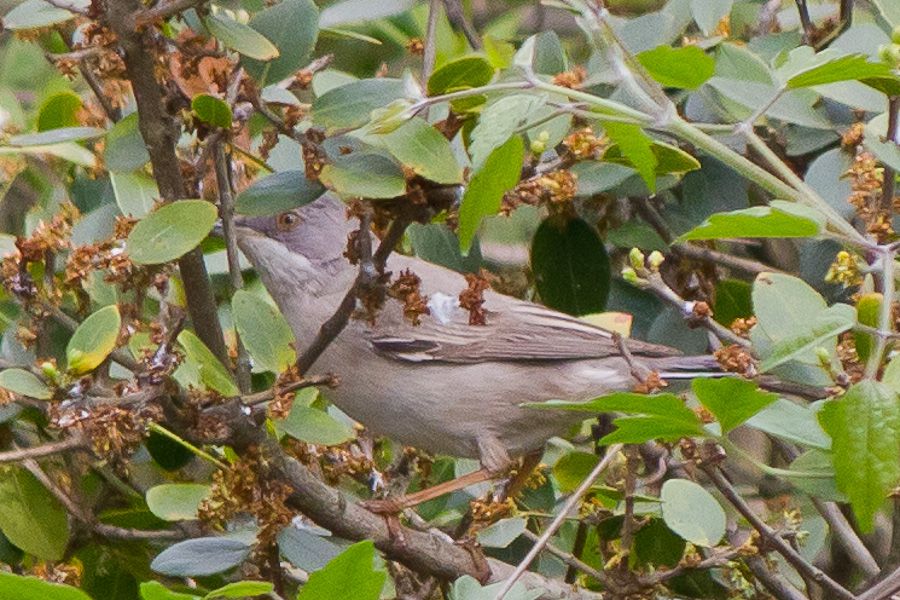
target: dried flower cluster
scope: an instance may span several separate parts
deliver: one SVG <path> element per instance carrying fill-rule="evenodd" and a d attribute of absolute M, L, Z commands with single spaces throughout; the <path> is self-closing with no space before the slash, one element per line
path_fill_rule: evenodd
<path fill-rule="evenodd" d="M 565 211 L 571 209 L 570 204 L 577 192 L 577 179 L 575 174 L 564 168 L 521 181 L 514 189 L 506 193 L 503 198 L 502 209 L 503 213 L 508 215 L 517 207 L 524 204 L 533 206 L 544 205 L 555 211 L 561 210 Z"/>
<path fill-rule="evenodd" d="M 866 151 L 859 151 L 846 175 L 851 180 L 852 190 L 851 195 L 848 200 L 855 208 L 857 213 L 866 225 L 866 230 L 877 238 L 880 243 L 884 243 L 894 238 L 894 233 L 891 223 L 891 207 L 882 206 L 881 197 L 884 174 L 883 168 L 879 167 L 877 159 L 870 153 Z"/>
<path fill-rule="evenodd" d="M 421 316 L 425 314 L 431 314 L 427 305 L 428 299 L 427 295 L 423 295 L 420 288 L 421 280 L 415 273 L 408 269 L 401 272 L 397 278 L 391 285 L 388 290 L 388 295 L 398 300 L 403 303 L 403 315 L 414 325 L 419 325 L 421 322 Z"/>
<path fill-rule="evenodd" d="M 486 271 L 482 270 L 479 274 L 465 274 L 468 287 L 459 294 L 460 307 L 469 312 L 469 317 L 468 321 L 469 325 L 487 325 L 486 312 L 483 306 L 485 301 L 484 296 L 484 292 L 490 288 L 490 284 L 488 280 Z"/>

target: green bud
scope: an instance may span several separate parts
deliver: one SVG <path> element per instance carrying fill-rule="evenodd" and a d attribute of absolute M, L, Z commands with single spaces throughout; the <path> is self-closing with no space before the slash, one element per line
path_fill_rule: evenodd
<path fill-rule="evenodd" d="M 549 140 L 550 136 L 548 131 L 547 130 L 543 130 L 538 134 L 537 139 L 540 141 L 545 143 Z"/>
<path fill-rule="evenodd" d="M 822 347 L 817 347 L 815 350 L 816 357 L 820 364 L 824 366 L 830 366 L 831 362 L 831 355 L 828 350 Z"/>
<path fill-rule="evenodd" d="M 537 139 L 530 142 L 530 149 L 531 153 L 537 156 L 542 155 L 546 150 L 546 146 L 545 142 L 540 140 L 541 139 Z"/>
<path fill-rule="evenodd" d="M 54 383 L 58 381 L 60 374 L 56 367 L 53 363 L 49 361 L 44 361 L 40 366 L 42 372 L 47 379 Z"/>
<path fill-rule="evenodd" d="M 891 39 L 894 44 L 900 45 L 900 25 L 898 25 L 894 27 L 894 28 L 891 35 Z"/>
<path fill-rule="evenodd" d="M 639 285 L 640 281 L 638 276 L 634 269 L 630 267 L 626 267 L 622 269 L 621 274 L 624 280 L 629 283 L 635 285 Z"/>
<path fill-rule="evenodd" d="M 633 247 L 629 253 L 629 261 L 632 267 L 636 271 L 640 271 L 646 269 L 645 262 L 645 256 L 639 248 Z"/>
<path fill-rule="evenodd" d="M 660 252 L 655 250 L 648 256 L 648 263 L 652 271 L 658 271 L 660 267 L 665 260 L 664 255 Z"/>

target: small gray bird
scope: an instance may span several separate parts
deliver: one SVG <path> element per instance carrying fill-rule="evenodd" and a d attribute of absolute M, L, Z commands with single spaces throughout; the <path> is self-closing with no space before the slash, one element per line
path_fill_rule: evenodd
<path fill-rule="evenodd" d="M 421 279 L 421 293 L 428 296 L 429 314 L 423 314 L 417 326 L 404 316 L 404 303 L 389 297 L 373 325 L 362 319 L 353 319 L 315 364 L 318 371 L 336 373 L 341 383 L 328 396 L 338 407 L 376 433 L 434 453 L 478 459 L 483 469 L 445 485 L 391 501 L 391 508 L 404 508 L 443 493 L 497 476 L 509 467 L 513 458 L 538 452 L 549 438 L 585 418 L 584 414 L 523 408 L 519 404 L 553 399 L 587 400 L 603 394 L 631 389 L 636 381 L 611 332 L 539 305 L 489 291 L 484 292 L 486 325 L 469 325 L 469 312 L 459 307 L 458 295 L 468 287 L 463 275 L 417 258 L 394 254 L 387 261 L 387 269 L 396 275 L 408 269 Z M 238 242 L 291 326 L 300 350 L 314 339 L 322 323 L 331 316 L 355 280 L 358 270 L 343 255 L 348 234 L 359 226 L 356 220 L 347 220 L 345 205 L 328 193 L 309 205 L 270 217 L 239 217 L 236 224 Z M 684 357 L 672 348 L 627 339 L 633 363 L 662 374 L 688 375 L 715 369 L 711 357 Z"/>

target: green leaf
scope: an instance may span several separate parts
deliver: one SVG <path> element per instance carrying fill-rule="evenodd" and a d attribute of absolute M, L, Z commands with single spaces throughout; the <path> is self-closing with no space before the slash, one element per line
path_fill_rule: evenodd
<path fill-rule="evenodd" d="M 562 410 L 580 412 L 597 413 L 620 412 L 620 413 L 654 415 L 693 424 L 699 425 L 700 422 L 695 413 L 677 396 L 671 393 L 651 394 L 647 395 L 631 392 L 619 392 L 602 396 L 586 402 L 575 402 L 553 401 L 541 403 L 530 403 L 522 405 L 531 408 Z"/>
<path fill-rule="evenodd" d="M 546 101 L 544 97 L 531 94 L 516 94 L 505 96 L 488 106 L 482 111 L 477 124 L 471 132 L 471 142 L 468 148 L 472 161 L 472 166 L 476 171 L 481 169 L 483 164 L 495 149 L 507 142 L 516 131 L 530 122 L 535 113 L 543 107 Z"/>
<path fill-rule="evenodd" d="M 526 530 L 527 519 L 523 517 L 513 517 L 500 520 L 477 532 L 476 539 L 481 546 L 491 548 L 506 548 Z"/>
<path fill-rule="evenodd" d="M 524 158 L 524 144 L 520 135 L 515 135 L 493 150 L 479 169 L 475 172 L 466 188 L 459 210 L 459 223 L 458 232 L 460 249 L 467 254 L 483 217 L 497 214 L 501 206 L 503 194 L 518 183 Z"/>
<path fill-rule="evenodd" d="M 67 90 L 49 96 L 40 106 L 37 118 L 36 125 L 38 131 L 46 131 L 61 128 L 76 127 L 80 125 L 78 114 L 83 105 L 80 96 L 71 91 Z"/>
<path fill-rule="evenodd" d="M 286 434 L 296 439 L 310 443 L 326 445 L 337 445 L 354 438 L 355 434 L 348 426 L 340 422 L 324 411 L 295 402 L 290 413 L 284 420 L 274 420 L 275 430 L 281 435 Z"/>
<path fill-rule="evenodd" d="M 126 249 L 131 259 L 138 264 L 161 264 L 179 258 L 197 246 L 210 232 L 217 217 L 216 207 L 212 203 L 202 200 L 180 200 L 162 206 L 138 222 L 127 238 Z"/>
<path fill-rule="evenodd" d="M 235 210 L 239 213 L 252 216 L 266 216 L 282 212 L 308 204 L 320 197 L 325 191 L 324 186 L 317 181 L 308 179 L 303 171 L 283 171 L 257 179 L 235 198 Z"/>
<path fill-rule="evenodd" d="M 670 479 L 664 483 L 661 492 L 663 520 L 670 529 L 687 541 L 697 546 L 710 547 L 717 545 L 724 535 L 726 527 L 726 515 L 718 501 L 703 487 L 691 481 L 683 479 Z"/>
<path fill-rule="evenodd" d="M 677 147 L 659 141 L 651 140 L 651 151 L 657 161 L 653 172 L 658 176 L 673 174 L 681 175 L 687 172 L 700 169 L 701 165 L 694 157 Z M 602 162 L 589 164 L 610 166 L 606 163 L 612 163 L 636 169 L 636 167 L 628 156 L 623 155 L 621 147 L 617 144 L 611 144 L 603 154 Z M 630 176 L 633 172 L 629 170 L 626 175 Z"/>
<path fill-rule="evenodd" d="M 227 397 L 234 397 L 240 393 L 229 372 L 197 336 L 189 330 L 184 330 L 178 335 L 177 340 L 183 348 L 189 360 L 196 364 L 199 369 L 201 381 L 209 388 Z"/>
<path fill-rule="evenodd" d="M 37 376 L 30 372 L 19 368 L 11 368 L 0 371 L 0 387 L 13 393 L 41 400 L 49 400 L 52 396 L 52 392 Z"/>
<path fill-rule="evenodd" d="M 200 597 L 195 595 L 177 592 L 170 590 L 158 582 L 154 581 L 140 583 L 140 592 L 142 600 L 200 600 Z"/>
<path fill-rule="evenodd" d="M 9 30 L 18 30 L 49 27 L 73 19 L 77 16 L 74 12 L 53 6 L 43 0 L 25 0 L 14 7 L 2 17 L 3 28 Z M 70 3 L 77 8 L 86 8 L 90 3 L 84 0 L 76 0 Z"/>
<path fill-rule="evenodd" d="M 318 7 L 310 0 L 281 0 L 283 1 L 255 14 L 248 25 L 267 38 L 277 47 L 280 54 L 274 59 L 262 62 L 248 58 L 242 61 L 244 68 L 257 82 L 260 88 L 292 76 L 308 63 L 311 53 L 315 46 L 318 34 Z"/>
<path fill-rule="evenodd" d="M 198 518 L 197 511 L 201 502 L 210 495 L 212 489 L 210 485 L 187 483 L 177 483 L 173 484 L 163 484 L 152 487 L 146 493 L 146 500 L 149 510 L 156 516 L 166 521 L 194 520 Z"/>
<path fill-rule="evenodd" d="M 843 304 L 835 304 L 817 315 L 810 328 L 799 334 L 777 342 L 765 357 L 760 366 L 760 372 L 766 372 L 818 347 L 823 345 L 825 341 L 851 329 L 856 321 L 856 312 L 853 307 Z"/>
<path fill-rule="evenodd" d="M 843 396 L 828 401 L 819 414 L 819 419 L 823 427 L 832 439 L 832 450 L 837 488 L 846 495 L 863 532 L 873 531 L 875 514 L 884 506 L 889 492 L 900 480 L 900 461 L 896 460 L 900 452 L 900 410 L 897 393 L 880 382 L 864 379 L 850 387 Z"/>
<path fill-rule="evenodd" d="M 52 583 L 36 577 L 22 576 L 6 572 L 0 572 L 0 598 L 15 600 L 92 600 L 88 595 L 76 588 L 67 585 Z"/>
<path fill-rule="evenodd" d="M 791 238 L 812 237 L 822 233 L 822 224 L 805 216 L 770 206 L 759 206 L 730 212 L 713 214 L 702 223 L 679 237 L 677 241 L 740 238 Z"/>
<path fill-rule="evenodd" d="M 531 263 L 537 290 L 543 303 L 552 308 L 574 315 L 602 312 L 605 307 L 609 292 L 611 277 L 610 263 L 605 247 L 596 230 L 581 219 L 562 216 L 548 218 L 542 222 L 534 236 L 531 249 Z"/>
<path fill-rule="evenodd" d="M 695 21 L 703 33 L 708 36 L 712 34 L 721 21 L 730 14 L 733 4 L 733 0 L 717 0 L 713 1 L 705 0 L 691 0 L 691 13 Z"/>
<path fill-rule="evenodd" d="M 636 169 L 651 192 L 655 191 L 655 172 L 658 161 L 652 149 L 652 141 L 639 126 L 623 123 L 603 122 L 603 126 L 608 136 L 618 147 L 618 152 L 629 161 L 629 165 Z"/>
<path fill-rule="evenodd" d="M 293 347 L 295 340 L 289 325 L 277 309 L 257 295 L 243 290 L 237 290 L 232 299 L 232 317 L 241 339 L 254 361 L 264 369 L 276 373 L 281 373 L 296 361 L 296 353 Z"/>
<path fill-rule="evenodd" d="M 101 364 L 115 348 L 121 325 L 120 313 L 117 305 L 111 305 L 100 309 L 92 314 L 79 325 L 69 340 L 66 348 L 67 368 L 70 373 L 77 376 L 90 372 Z"/>
<path fill-rule="evenodd" d="M 124 215 L 140 218 L 148 214 L 153 208 L 160 196 L 158 188 L 154 179 L 140 171 L 130 173 L 110 171 L 109 176 L 117 204 Z"/>
<path fill-rule="evenodd" d="M 838 491 L 831 453 L 817 449 L 813 449 L 805 452 L 796 458 L 790 465 L 789 469 L 777 469 L 775 474 L 784 479 L 800 490 L 815 497 L 838 502 L 847 502 L 846 496 Z"/>
<path fill-rule="evenodd" d="M 708 379 L 697 378 L 692 381 L 692 388 L 701 404 L 705 407 L 714 415 L 721 425 L 723 435 L 728 433 L 777 399 L 777 394 L 760 391 L 755 382 L 736 378 Z"/>
<path fill-rule="evenodd" d="M 325 165 L 320 174 L 320 181 L 343 196 L 355 196 L 367 198 L 391 198 L 403 195 L 406 191 L 406 181 L 401 167 L 391 159 L 380 154 L 363 152 L 356 152 L 336 158 L 333 163 Z"/>
<path fill-rule="evenodd" d="M 180 577 L 205 576 L 227 571 L 241 564 L 250 554 L 253 547 L 240 540 L 226 537 L 205 537 L 185 540 L 168 547 L 155 557 L 150 566 L 156 572 L 166 575 Z"/>
<path fill-rule="evenodd" d="M 296 600 L 333 600 L 339 598 L 352 598 L 356 600 L 378 600 L 387 575 L 383 570 L 373 568 L 375 550 L 373 542 L 367 540 L 352 545 L 328 563 L 322 570 L 312 573 L 298 595 Z"/>
<path fill-rule="evenodd" d="M 404 85 L 400 79 L 379 78 L 354 81 L 333 89 L 318 97 L 312 102 L 312 118 L 315 125 L 328 128 L 353 128 L 361 126 L 368 122 L 372 111 L 385 106 L 396 100 L 404 97 Z"/>
<path fill-rule="evenodd" d="M 689 89 L 697 89 L 715 73 L 715 60 L 700 48 L 696 46 L 685 46 L 676 48 L 668 45 L 661 45 L 654 49 L 639 53 L 636 58 L 655 80 L 666 87 Z"/>
<path fill-rule="evenodd" d="M 892 77 L 891 69 L 885 63 L 870 63 L 865 55 L 860 54 L 840 55 L 838 51 L 832 49 L 823 51 L 812 57 L 804 67 L 796 71 L 792 75 L 785 83 L 787 88 L 792 89 L 821 85 L 843 81 L 853 80 L 864 81 L 870 78 Z"/>
<path fill-rule="evenodd" d="M 454 184 L 462 182 L 462 172 L 449 141 L 436 129 L 420 118 L 413 118 L 381 138 L 392 155 L 404 165 L 411 168 L 415 173 L 429 180 L 443 184 Z"/>
<path fill-rule="evenodd" d="M 225 101 L 208 94 L 198 94 L 193 99 L 191 103 L 192 112 L 202 121 L 211 126 L 226 129 L 231 127 L 233 115 L 230 107 Z"/>
<path fill-rule="evenodd" d="M 779 399 L 746 421 L 747 425 L 776 437 L 804 446 L 828 450 L 831 446 L 831 441 L 819 425 L 816 412 L 807 407 L 785 399 Z"/>
<path fill-rule="evenodd" d="M 716 321 L 726 326 L 730 326 L 736 318 L 747 318 L 753 315 L 751 292 L 752 288 L 750 284 L 744 281 L 736 279 L 723 279 L 716 283 L 715 299 L 713 307 L 713 313 Z"/>
<path fill-rule="evenodd" d="M 222 14 L 210 14 L 203 22 L 211 34 L 220 41 L 228 48 L 248 57 L 263 61 L 272 59 L 279 56 L 279 50 L 264 36 L 248 25 L 241 23 Z"/>
<path fill-rule="evenodd" d="M 37 480 L 30 472 L 18 467 L 6 467 L 0 473 L 0 529 L 9 540 L 24 551 L 42 560 L 57 561 L 63 558 L 69 539 L 68 519 L 65 510 L 55 498 Z"/>
<path fill-rule="evenodd" d="M 596 454 L 588 452 L 573 451 L 565 454 L 552 466 L 552 473 L 560 491 L 563 493 L 569 493 L 574 491 L 584 480 L 587 476 L 596 466 L 600 459 Z"/>
<path fill-rule="evenodd" d="M 656 518 L 651 518 L 649 522 L 640 528 L 634 536 L 634 550 L 636 558 L 643 564 L 663 565 L 669 567 L 675 567 L 680 561 L 684 553 L 686 546 L 684 539 L 670 529 L 663 520 Z"/>
<path fill-rule="evenodd" d="M 628 444 L 638 444 L 654 440 L 673 442 L 685 437 L 695 437 L 707 435 L 702 426 L 684 421 L 649 415 L 640 415 L 617 418 L 613 422 L 617 429 L 600 440 L 603 444 L 623 443 Z"/>
<path fill-rule="evenodd" d="M 427 83 L 428 96 L 435 96 L 458 90 L 483 86 L 490 82 L 494 74 L 494 68 L 488 60 L 481 56 L 464 56 L 444 64 L 433 73 Z"/>
<path fill-rule="evenodd" d="M 210 592 L 203 597 L 203 600 L 214 600 L 218 598 L 241 598 L 254 597 L 268 594 L 274 590 L 274 585 L 268 582 L 258 581 L 239 581 L 227 584 Z"/>
<path fill-rule="evenodd" d="M 122 119 L 111 128 L 105 140 L 104 161 L 107 168 L 112 171 L 127 172 L 137 171 L 145 165 L 150 159 L 146 146 L 139 130 L 139 119 L 137 113 L 132 113 Z"/>
<path fill-rule="evenodd" d="M 480 247 L 477 243 L 472 246 L 467 256 L 463 256 L 460 250 L 460 244 L 456 234 L 443 223 L 430 223 L 426 224 L 412 223 L 407 230 L 407 235 L 415 255 L 425 260 L 451 269 L 463 273 L 476 273 L 480 268 L 482 259 Z"/>
<path fill-rule="evenodd" d="M 567 58 L 561 41 L 557 33 L 551 29 L 537 33 L 534 37 L 534 54 L 532 66 L 535 73 L 546 75 L 554 75 L 566 71 L 568 68 Z"/>
<path fill-rule="evenodd" d="M 12 136 L 8 138 L 7 143 L 11 146 L 39 146 L 60 144 L 65 142 L 80 141 L 100 137 L 107 134 L 107 130 L 93 127 L 65 127 L 34 133 L 29 133 Z"/>

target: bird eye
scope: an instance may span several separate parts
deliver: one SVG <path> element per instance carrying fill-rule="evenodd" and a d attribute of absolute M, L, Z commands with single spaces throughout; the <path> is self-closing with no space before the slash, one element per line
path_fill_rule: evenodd
<path fill-rule="evenodd" d="M 289 231 L 295 228 L 300 222 L 300 217 L 294 213 L 290 212 L 279 214 L 276 221 L 277 227 L 280 231 Z"/>

